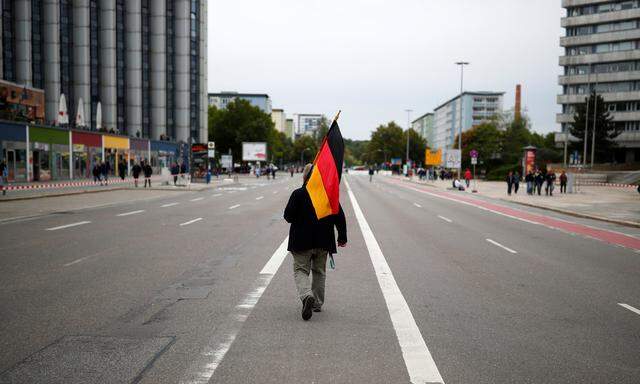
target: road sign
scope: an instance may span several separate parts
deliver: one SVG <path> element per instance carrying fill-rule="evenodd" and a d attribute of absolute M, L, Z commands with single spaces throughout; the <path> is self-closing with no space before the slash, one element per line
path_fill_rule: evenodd
<path fill-rule="evenodd" d="M 477 159 L 478 157 L 478 151 L 474 149 L 469 152 L 470 156 L 472 159 L 475 158 Z"/>
<path fill-rule="evenodd" d="M 215 142 L 209 141 L 208 144 L 208 149 L 215 149 Z"/>
<path fill-rule="evenodd" d="M 210 158 L 214 158 L 215 156 L 215 150 L 213 149 L 208 149 L 208 157 Z"/>
<path fill-rule="evenodd" d="M 477 163 L 478 158 L 476 157 L 471 157 L 471 163 L 472 165 L 476 165 Z"/>
<path fill-rule="evenodd" d="M 242 142 L 242 161 L 267 161 L 267 147 L 265 142 Z"/>
<path fill-rule="evenodd" d="M 445 167 L 448 168 L 459 168 L 461 163 L 461 157 L 460 150 L 458 149 L 449 149 L 446 151 L 445 158 Z"/>

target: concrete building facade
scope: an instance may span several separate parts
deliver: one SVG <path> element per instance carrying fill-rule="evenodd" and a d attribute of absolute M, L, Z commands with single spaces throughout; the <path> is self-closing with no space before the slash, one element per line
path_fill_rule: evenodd
<path fill-rule="evenodd" d="M 235 99 L 240 99 L 245 100 L 251 103 L 251 105 L 258 107 L 264 112 L 268 114 L 272 114 L 272 103 L 268 94 L 246 93 L 242 93 L 228 91 L 217 93 L 208 93 L 208 102 L 209 106 L 214 106 L 219 109 L 225 109 L 228 103 Z"/>
<path fill-rule="evenodd" d="M 620 162 L 640 161 L 640 1 L 636 0 L 613 1 L 609 0 L 562 0 L 562 6 L 566 11 L 566 16 L 560 20 L 566 35 L 560 38 L 560 46 L 564 48 L 565 54 L 558 59 L 565 72 L 558 79 L 563 92 L 556 100 L 562 107 L 562 112 L 558 114 L 556 120 L 561 125 L 561 134 L 556 135 L 556 142 L 563 142 L 565 138 L 564 133 L 568 131 L 578 104 L 584 104 L 587 96 L 595 90 L 603 98 L 614 121 L 623 131 L 616 139 L 620 147 L 616 154 L 616 160 Z"/>
<path fill-rule="evenodd" d="M 283 109 L 277 109 L 273 108 L 271 114 L 271 118 L 274 123 L 275 129 L 279 132 L 286 133 L 286 117 L 285 113 Z"/>
<path fill-rule="evenodd" d="M 465 92 L 438 106 L 434 111 L 434 131 L 432 135 L 433 139 L 429 146 L 434 149 L 444 149 L 449 148 L 453 145 L 456 135 L 460 132 L 461 120 L 462 120 L 462 132 L 465 132 L 474 127 L 490 119 L 503 111 L 503 100 L 504 92 Z M 460 109 L 462 109 L 462 119 L 460 117 Z"/>
<path fill-rule="evenodd" d="M 97 130 L 97 105 L 102 104 L 102 128 L 111 129 L 120 134 L 154 139 L 167 138 L 179 141 L 207 142 L 206 91 L 206 22 L 207 2 L 203 0 L 11 0 L 2 2 L 0 79 L 45 90 L 45 124 L 55 124 L 58 113 L 60 95 L 64 94 L 72 122 L 82 98 L 88 129 Z"/>
<path fill-rule="evenodd" d="M 299 136 L 307 135 L 314 136 L 321 124 L 322 120 L 324 116 L 321 114 L 299 114 L 296 116 L 297 122 L 297 130 L 296 135 Z"/>
<path fill-rule="evenodd" d="M 418 118 L 412 122 L 412 129 L 416 131 L 421 137 L 427 140 L 427 145 L 432 146 L 435 141 L 434 118 L 434 113 L 426 113 Z"/>

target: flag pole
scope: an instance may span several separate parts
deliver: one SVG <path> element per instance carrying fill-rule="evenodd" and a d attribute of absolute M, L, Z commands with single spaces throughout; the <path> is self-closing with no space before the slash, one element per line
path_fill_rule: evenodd
<path fill-rule="evenodd" d="M 341 110 L 339 110 L 335 116 L 333 120 L 333 122 L 337 122 L 337 120 L 338 120 L 340 116 Z"/>

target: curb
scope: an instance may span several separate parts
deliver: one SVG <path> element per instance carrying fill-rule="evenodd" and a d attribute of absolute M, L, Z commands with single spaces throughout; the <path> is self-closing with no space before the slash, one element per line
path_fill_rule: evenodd
<path fill-rule="evenodd" d="M 124 190 L 129 189 L 123 186 L 100 190 L 82 190 L 54 193 L 42 195 L 26 196 L 14 197 L 4 198 L 0 198 L 0 205 L 4 202 L 11 202 L 16 201 L 37 199 L 51 197 L 59 197 L 89 193 L 94 193 L 107 192 L 120 190 Z"/>
<path fill-rule="evenodd" d="M 495 198 L 484 195 L 480 195 L 486 198 L 520 205 L 535 208 L 554 212 L 564 214 L 575 217 L 583 218 L 601 221 L 624 226 L 636 228 L 640 228 L 640 223 L 636 222 L 621 220 L 612 219 L 599 216 L 582 213 L 550 207 L 537 205 L 529 203 L 514 201 L 501 198 Z M 428 186 L 434 188 L 438 188 L 436 185 L 424 183 L 419 183 L 412 180 L 406 180 L 409 182 L 419 185 Z"/>
<path fill-rule="evenodd" d="M 540 206 L 533 204 L 523 202 L 513 201 L 501 198 L 497 198 L 497 199 L 486 196 L 485 197 L 493 199 L 511 203 L 534 208 L 541 209 L 564 214 L 571 216 L 601 221 L 620 225 L 629 227 L 640 228 L 640 223 L 636 222 L 621 220 L 612 219 L 599 216 L 582 213 L 550 207 L 544 206 Z"/>

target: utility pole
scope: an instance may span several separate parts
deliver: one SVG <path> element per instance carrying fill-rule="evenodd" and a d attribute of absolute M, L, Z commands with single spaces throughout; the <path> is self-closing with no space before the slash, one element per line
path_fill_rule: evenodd
<path fill-rule="evenodd" d="M 460 163 L 458 169 L 458 181 L 461 177 L 461 169 L 462 163 L 461 165 L 462 155 L 462 137 L 461 139 L 463 121 L 462 121 L 463 91 L 464 70 L 464 66 L 469 65 L 469 62 L 460 61 L 455 63 L 456 65 L 460 66 L 460 71 L 461 75 L 460 82 L 460 102 L 459 123 L 458 146 L 460 153 Z"/>
<path fill-rule="evenodd" d="M 596 132 L 597 114 L 597 104 L 598 102 L 597 95 L 598 77 L 596 72 L 596 78 L 594 92 L 594 106 L 593 117 L 592 134 L 591 161 L 591 168 L 592 170 L 594 165 L 595 147 L 595 136 Z"/>
<path fill-rule="evenodd" d="M 405 109 L 405 110 L 407 113 L 407 134 L 406 153 L 406 158 L 407 168 L 410 159 L 409 156 L 409 145 L 410 141 L 409 137 L 410 137 L 409 133 L 410 127 L 410 116 L 413 111 L 412 109 Z"/>
<path fill-rule="evenodd" d="M 591 95 L 591 84 L 590 82 L 592 67 L 591 63 L 589 66 L 588 81 L 587 88 L 588 92 L 588 96 L 586 99 L 586 104 L 585 123 L 584 142 L 583 159 L 582 158 L 583 171 L 586 167 L 587 150 L 588 132 L 589 109 L 589 99 Z"/>

